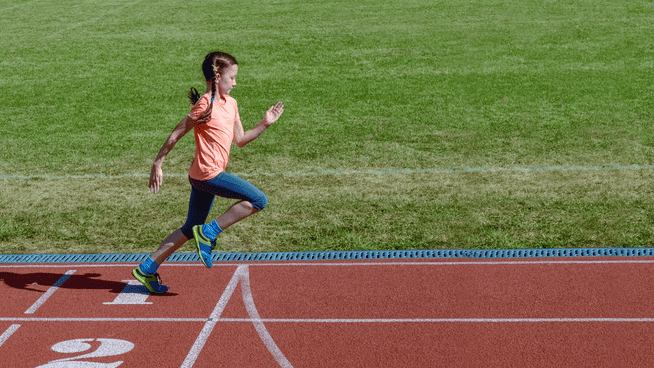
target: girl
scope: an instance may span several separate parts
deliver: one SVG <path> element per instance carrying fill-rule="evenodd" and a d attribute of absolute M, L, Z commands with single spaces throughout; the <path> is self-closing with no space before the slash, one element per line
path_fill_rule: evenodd
<path fill-rule="evenodd" d="M 217 235 L 230 226 L 243 219 L 264 209 L 267 205 L 267 197 L 263 192 L 247 181 L 224 171 L 228 161 L 232 140 L 240 148 L 255 139 L 277 120 L 284 111 L 282 102 L 278 102 L 265 113 L 264 118 L 254 129 L 244 132 L 238 111 L 236 100 L 228 95 L 236 85 L 235 79 L 238 71 L 238 65 L 234 57 L 226 53 L 212 52 L 205 57 L 202 67 L 207 86 L 206 92 L 201 97 L 195 88 L 191 88 L 189 95 L 190 101 L 194 105 L 189 114 L 180 121 L 160 150 L 152 167 L 149 186 L 152 193 L 157 194 L 162 183 L 162 164 L 166 156 L 180 139 L 193 128 L 196 145 L 195 156 L 189 171 L 189 180 L 192 188 L 187 219 L 185 224 L 168 236 L 154 253 L 144 262 L 131 272 L 151 293 L 164 294 L 169 288 L 161 284 L 161 280 L 157 272 L 158 266 L 188 240 L 194 239 L 197 252 L 206 267 L 212 267 L 211 254 Z M 216 195 L 240 200 L 209 225 L 205 222 Z"/>

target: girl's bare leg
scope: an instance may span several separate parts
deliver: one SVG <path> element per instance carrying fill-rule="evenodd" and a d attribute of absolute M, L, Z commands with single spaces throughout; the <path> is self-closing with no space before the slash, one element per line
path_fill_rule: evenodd
<path fill-rule="evenodd" d="M 186 237 L 179 228 L 172 233 L 163 241 L 159 247 L 151 256 L 151 257 L 157 264 L 161 265 L 167 258 L 188 241 Z"/>
<path fill-rule="evenodd" d="M 242 201 L 233 205 L 222 215 L 216 219 L 216 221 L 220 227 L 224 230 L 239 221 L 255 213 L 259 212 L 259 210 L 253 207 L 249 201 Z M 155 252 L 150 257 L 160 266 L 167 258 L 188 241 L 188 238 L 182 233 L 180 229 L 177 229 L 166 238 Z"/>
<path fill-rule="evenodd" d="M 247 217 L 251 215 L 260 211 L 254 207 L 253 207 L 251 203 L 247 201 L 241 201 L 231 206 L 224 214 L 220 216 L 216 219 L 216 223 L 224 230 L 230 226 Z"/>

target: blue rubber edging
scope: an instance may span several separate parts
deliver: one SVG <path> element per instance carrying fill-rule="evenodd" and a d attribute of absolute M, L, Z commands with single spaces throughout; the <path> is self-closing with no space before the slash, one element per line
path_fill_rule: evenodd
<path fill-rule="evenodd" d="M 298 252 L 240 253 L 228 253 L 218 252 L 214 253 L 212 258 L 214 262 L 254 261 L 304 261 L 327 260 L 357 260 L 455 258 L 489 259 L 508 258 L 545 258 L 568 257 L 645 257 L 654 256 L 654 248 L 557 248 L 553 249 L 515 249 L 493 250 L 386 250 L 352 251 Z M 133 254 L 0 254 L 0 264 L 33 263 L 113 263 L 130 262 L 139 263 L 144 261 L 151 253 L 135 253 Z M 199 255 L 195 253 L 177 253 L 170 256 L 166 262 L 200 262 Z"/>

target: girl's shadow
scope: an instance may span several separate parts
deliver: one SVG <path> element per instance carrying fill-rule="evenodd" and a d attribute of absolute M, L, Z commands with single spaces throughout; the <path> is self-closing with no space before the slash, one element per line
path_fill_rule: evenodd
<path fill-rule="evenodd" d="M 20 274 L 9 272 L 0 272 L 0 281 L 4 281 L 6 285 L 13 288 L 44 293 L 45 291 L 34 288 L 31 286 L 52 286 L 65 274 L 53 273 L 38 273 Z M 89 289 L 108 290 L 112 293 L 120 293 L 128 284 L 124 282 L 113 281 L 97 279 L 103 275 L 97 273 L 88 273 L 84 274 L 73 274 L 59 287 L 70 289 Z M 157 296 L 175 296 L 179 294 L 168 292 L 164 294 L 151 294 Z"/>

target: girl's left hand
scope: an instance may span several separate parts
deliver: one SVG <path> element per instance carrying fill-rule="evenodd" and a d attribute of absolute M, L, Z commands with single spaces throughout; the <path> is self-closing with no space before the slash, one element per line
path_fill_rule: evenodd
<path fill-rule="evenodd" d="M 275 105 L 268 109 L 264 117 L 264 123 L 267 127 L 271 125 L 276 122 L 283 112 L 284 111 L 284 107 L 282 102 L 280 101 Z"/>

